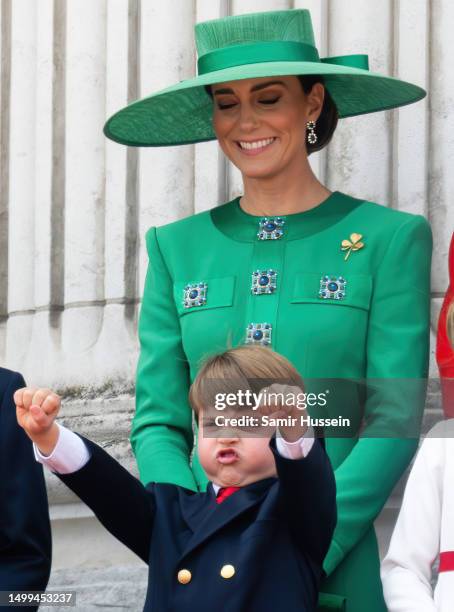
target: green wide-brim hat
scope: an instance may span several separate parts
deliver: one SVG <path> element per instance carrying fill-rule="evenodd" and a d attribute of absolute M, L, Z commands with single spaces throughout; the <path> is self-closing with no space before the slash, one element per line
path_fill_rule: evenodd
<path fill-rule="evenodd" d="M 348 55 L 320 59 L 314 40 L 311 18 L 308 10 L 295 9 L 238 15 L 199 23 L 194 27 L 198 57 L 198 76 L 181 82 L 130 104 L 109 118 L 104 127 L 105 136 L 117 142 L 132 146 L 162 146 L 188 144 L 216 139 L 212 124 L 213 101 L 205 89 L 206 85 L 251 78 L 293 75 L 320 75 L 336 106 L 340 118 L 349 117 L 403 106 L 422 99 L 426 92 L 420 87 L 402 80 L 369 71 L 367 55 Z"/>

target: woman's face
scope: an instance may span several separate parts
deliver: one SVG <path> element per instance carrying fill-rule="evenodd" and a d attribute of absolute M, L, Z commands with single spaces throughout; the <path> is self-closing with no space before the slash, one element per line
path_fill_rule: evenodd
<path fill-rule="evenodd" d="M 302 159 L 307 159 L 306 142 L 306 122 L 318 119 L 323 104 L 324 88 L 321 83 L 316 83 L 309 94 L 305 94 L 297 76 L 283 76 L 248 79 L 216 84 L 211 87 L 214 107 L 213 114 L 213 124 L 216 135 L 223 152 L 242 173 L 250 178 L 270 177 L 280 173 L 291 165 L 301 168 Z"/>

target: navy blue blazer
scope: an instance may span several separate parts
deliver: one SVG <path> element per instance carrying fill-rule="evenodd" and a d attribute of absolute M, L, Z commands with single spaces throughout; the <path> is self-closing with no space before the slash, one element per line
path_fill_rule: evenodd
<path fill-rule="evenodd" d="M 150 566 L 148 588 L 144 610 L 152 612 L 215 612 L 274 612 L 279 609 L 288 612 L 311 612 L 316 610 L 319 584 L 323 572 L 322 564 L 331 540 L 336 521 L 335 483 L 332 469 L 322 443 L 316 439 L 308 457 L 300 459 L 285 459 L 277 451 L 274 437 L 269 442 L 274 455 L 278 476 L 264 479 L 243 487 L 220 504 L 216 503 L 213 485 L 208 483 L 206 493 L 197 493 L 172 484 L 150 483 L 145 487 L 100 447 L 82 437 L 92 455 L 85 466 L 72 474 L 59 476 L 93 511 L 106 528 Z"/>
<path fill-rule="evenodd" d="M 33 590 L 44 591 L 47 587 L 51 566 L 51 535 L 48 508 L 47 496 L 42 466 L 36 462 L 31 441 L 17 422 L 15 405 L 13 399 L 14 392 L 25 385 L 24 378 L 19 374 L 0 367 L 0 590 Z M 37 606 L 29 606 L 20 610 L 37 610 Z M 10 611 L 14 608 L 0 606 L 0 610 Z"/>

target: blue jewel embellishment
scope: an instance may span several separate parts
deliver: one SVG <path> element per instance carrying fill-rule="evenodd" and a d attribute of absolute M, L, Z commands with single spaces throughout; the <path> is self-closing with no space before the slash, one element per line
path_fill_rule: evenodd
<path fill-rule="evenodd" d="M 319 298 L 324 299 L 330 299 L 341 300 L 345 298 L 346 294 L 345 289 L 347 282 L 342 276 L 333 276 L 323 275 L 320 281 Z"/>
<path fill-rule="evenodd" d="M 277 272 L 272 269 L 267 270 L 258 270 L 252 273 L 252 277 L 251 292 L 256 295 L 263 294 L 269 294 L 274 293 L 277 287 Z"/>
<path fill-rule="evenodd" d="M 183 301 L 182 301 L 184 308 L 189 308 L 197 306 L 203 306 L 207 301 L 206 297 L 207 291 L 207 283 L 203 282 L 196 283 L 188 284 L 183 288 Z"/>
<path fill-rule="evenodd" d="M 271 338 L 272 328 L 271 324 L 267 323 L 251 323 L 247 326 L 246 333 L 246 344 L 259 344 L 265 346 L 271 345 Z"/>
<path fill-rule="evenodd" d="M 267 217 L 263 217 L 259 222 L 259 230 L 257 234 L 258 239 L 262 240 L 277 239 L 281 238 L 283 234 L 283 227 L 285 223 L 284 218 L 280 217 L 275 217 L 271 218 Z"/>

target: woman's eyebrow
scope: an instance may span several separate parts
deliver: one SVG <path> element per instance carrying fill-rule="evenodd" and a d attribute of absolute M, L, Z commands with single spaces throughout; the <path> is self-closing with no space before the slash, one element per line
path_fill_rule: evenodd
<path fill-rule="evenodd" d="M 250 91 L 253 92 L 259 90 L 260 90 L 269 86 L 277 84 L 282 85 L 286 87 L 285 83 L 281 81 L 277 80 L 273 80 L 275 81 L 270 81 L 263 83 L 258 84 L 252 87 Z M 214 95 L 221 94 L 229 94 L 234 93 L 233 89 L 229 88 L 220 88 L 222 89 L 215 90 L 213 93 Z"/>

